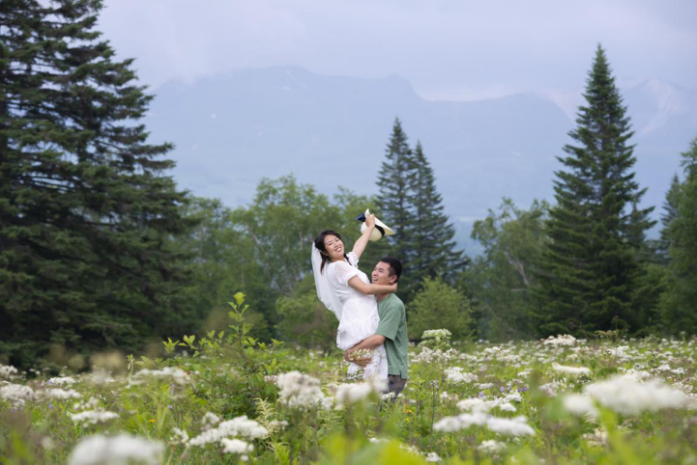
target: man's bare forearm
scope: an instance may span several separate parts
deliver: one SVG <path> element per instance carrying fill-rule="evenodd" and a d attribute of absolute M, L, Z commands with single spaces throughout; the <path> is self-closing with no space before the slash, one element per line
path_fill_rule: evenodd
<path fill-rule="evenodd" d="M 364 349 L 372 350 L 375 349 L 381 345 L 383 345 L 385 341 L 385 337 L 381 335 L 374 335 L 365 339 L 350 349 L 351 351 L 355 350 Z"/>

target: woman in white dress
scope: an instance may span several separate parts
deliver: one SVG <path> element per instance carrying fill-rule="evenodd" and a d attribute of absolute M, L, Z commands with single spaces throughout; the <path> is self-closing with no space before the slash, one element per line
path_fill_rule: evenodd
<path fill-rule="evenodd" d="M 337 340 L 337 346 L 343 350 L 349 349 L 366 338 L 375 334 L 379 321 L 378 309 L 375 295 L 396 292 L 397 286 L 372 284 L 365 273 L 357 268 L 359 259 L 366 247 L 371 233 L 375 226 L 375 215 L 369 215 L 365 221 L 367 227 L 361 236 L 355 243 L 352 251 L 347 254 L 339 234 L 329 230 L 322 232 L 314 241 L 312 248 L 313 270 L 319 298 L 330 311 L 334 312 L 339 321 Z M 376 377 L 380 379 L 387 379 L 387 362 L 384 346 L 380 346 L 374 353 L 364 373 L 364 378 Z M 362 368 L 352 362 L 347 373 L 352 376 L 356 375 Z"/>

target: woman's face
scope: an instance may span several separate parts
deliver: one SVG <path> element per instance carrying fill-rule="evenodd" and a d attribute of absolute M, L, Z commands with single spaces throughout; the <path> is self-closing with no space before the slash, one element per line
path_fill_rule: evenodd
<path fill-rule="evenodd" d="M 327 235 L 324 240 L 325 250 L 331 261 L 343 260 L 344 256 L 344 246 L 342 241 L 337 237 L 333 235 Z"/>

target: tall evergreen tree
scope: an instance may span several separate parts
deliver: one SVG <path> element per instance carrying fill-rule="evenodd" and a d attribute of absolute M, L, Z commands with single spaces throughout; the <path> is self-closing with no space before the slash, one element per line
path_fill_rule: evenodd
<path fill-rule="evenodd" d="M 677 174 L 675 174 L 672 180 L 663 205 L 663 213 L 661 216 L 661 224 L 662 226 L 661 235 L 657 245 L 658 252 L 665 263 L 669 261 L 668 255 L 670 247 L 670 239 L 668 233 L 671 224 L 677 216 L 678 212 L 678 203 L 680 192 L 681 183 Z"/>
<path fill-rule="evenodd" d="M 416 174 L 416 165 L 413 152 L 409 146 L 407 136 L 403 130 L 399 118 L 394 121 L 393 130 L 378 177 L 377 185 L 378 191 L 375 201 L 381 219 L 395 231 L 395 235 L 388 237 L 386 242 L 381 241 L 367 249 L 371 254 L 365 259 L 372 259 L 381 255 L 391 255 L 401 260 L 405 266 L 403 277 L 400 281 L 400 287 L 399 294 L 404 296 L 410 285 L 411 267 L 414 256 L 412 248 L 414 232 L 414 211 L 412 201 L 412 188 Z"/>
<path fill-rule="evenodd" d="M 540 305 L 537 315 L 543 335 L 561 332 L 581 333 L 631 326 L 636 318 L 633 307 L 633 286 L 641 272 L 636 253 L 645 230 L 653 225 L 649 217 L 652 208 L 640 210 L 636 207 L 646 189 L 640 189 L 631 170 L 636 161 L 629 140 L 633 133 L 604 50 L 598 46 L 584 96 L 587 104 L 580 107 L 576 121 L 577 127 L 568 134 L 578 145 L 566 145 L 563 149 L 567 156 L 558 158 L 567 170 L 555 172 L 555 197 L 557 204 L 550 212 L 548 231 L 551 240 L 542 257 L 540 283 L 536 292 Z"/>
<path fill-rule="evenodd" d="M 114 49 L 94 29 L 103 3 L 99 0 L 6 0 L 0 3 L 0 350 L 15 363 L 27 362 L 46 351 L 50 343 L 84 349 L 118 345 L 127 350 L 136 350 L 146 337 L 184 329 L 191 321 L 176 299 L 179 283 L 185 276 L 171 236 L 188 232 L 191 222 L 181 216 L 180 208 L 186 197 L 163 172 L 173 165 L 163 157 L 171 148 L 170 144 L 148 145 L 145 127 L 135 123 L 143 117 L 151 97 L 136 83 L 130 60 L 114 61 Z"/>
<path fill-rule="evenodd" d="M 417 142 L 414 154 L 414 160 L 416 167 L 412 188 L 413 220 L 412 246 L 413 260 L 410 265 L 411 273 L 411 281 L 414 286 L 418 286 L 427 278 L 433 278 L 440 276 L 453 286 L 455 278 L 464 268 L 467 262 L 462 251 L 456 250 L 455 229 L 449 218 L 444 212 L 442 197 L 436 188 L 434 174 L 429 162 L 424 153 L 421 143 Z"/>
<path fill-rule="evenodd" d="M 665 326 L 674 333 L 684 331 L 691 335 L 697 335 L 697 175 L 697 137 L 692 142 L 689 150 L 682 154 L 682 164 L 685 169 L 685 180 L 674 192 L 675 212 L 663 233 L 669 245 L 669 261 L 666 272 L 666 292 L 663 293 L 661 301 L 661 312 Z"/>

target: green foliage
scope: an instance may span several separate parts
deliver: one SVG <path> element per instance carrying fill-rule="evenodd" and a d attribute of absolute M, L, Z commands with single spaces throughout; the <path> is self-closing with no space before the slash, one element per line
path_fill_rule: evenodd
<path fill-rule="evenodd" d="M 439 277 L 434 279 L 428 278 L 424 280 L 422 289 L 418 292 L 408 307 L 408 332 L 413 339 L 419 339 L 425 330 L 434 328 L 443 329 L 448 329 L 452 334 L 453 339 L 464 339 L 470 335 L 472 323 L 471 310 L 467 297 L 460 291 L 450 286 Z"/>
<path fill-rule="evenodd" d="M 306 348 L 319 349 L 327 352 L 336 347 L 336 330 L 338 323 L 333 313 L 327 310 L 318 299 L 313 277 L 308 275 L 292 296 L 286 296 L 279 298 L 276 304 L 276 310 L 279 316 L 280 320 L 276 327 L 276 331 L 281 339 Z"/>
<path fill-rule="evenodd" d="M 400 282 L 399 296 L 410 291 L 409 265 L 413 256 L 413 245 L 414 213 L 412 203 L 412 187 L 417 168 L 413 152 L 409 146 L 407 136 L 403 130 L 399 119 L 395 119 L 391 136 L 385 154 L 377 180 L 378 194 L 376 198 L 377 212 L 379 217 L 395 231 L 395 235 L 386 238 L 376 243 L 382 256 L 390 255 L 401 260 L 405 266 L 404 275 Z"/>
<path fill-rule="evenodd" d="M 97 0 L 54 1 L 12 0 L 1 3 L 0 54 L 0 238 L 0 350 L 16 364 L 33 364 L 53 346 L 72 351 L 118 346 L 139 351 L 147 338 L 180 331 L 196 320 L 178 292 L 189 280 L 184 263 L 187 257 L 171 238 L 188 232 L 193 223 L 179 213 L 187 198 L 165 174 L 174 163 L 164 157 L 172 146 L 147 144 L 148 132 L 140 122 L 152 97 L 145 94 L 131 68 L 132 60 L 116 61 L 115 52 L 95 29 L 102 2 Z"/>
<path fill-rule="evenodd" d="M 467 263 L 462 251 L 457 251 L 454 239 L 455 229 L 449 218 L 444 212 L 442 197 L 436 189 L 435 178 L 433 171 L 423 151 L 421 144 L 417 143 L 414 153 L 414 161 L 417 167 L 412 184 L 411 202 L 414 210 L 413 223 L 413 242 L 411 246 L 411 254 L 408 264 L 409 271 L 408 276 L 413 290 L 427 278 L 434 278 L 439 275 L 448 283 L 453 284 L 456 278 L 464 269 Z M 409 295 L 405 293 L 408 300 Z"/>
<path fill-rule="evenodd" d="M 227 317 L 227 302 L 238 288 L 247 288 L 249 298 L 255 302 L 255 308 L 246 313 L 245 319 L 253 325 L 250 335 L 268 341 L 282 331 L 289 335 L 296 324 L 306 324 L 305 315 L 293 313 L 303 301 L 312 309 L 319 301 L 314 293 L 314 300 L 310 298 L 309 287 L 301 285 L 311 274 L 309 255 L 312 239 L 324 229 L 333 229 L 341 232 L 348 249 L 359 235 L 360 223 L 354 219 L 367 208 L 374 208 L 370 199 L 342 188 L 332 201 L 309 185 L 300 184 L 291 176 L 260 182 L 255 199 L 251 205 L 231 210 L 223 206 L 219 201 L 197 198 L 187 207 L 186 214 L 199 223 L 192 233 L 180 239 L 180 244 L 193 258 L 190 268 L 193 275 L 192 283 L 184 291 L 202 322 L 204 331 L 225 329 Z M 367 252 L 360 264 L 367 271 L 371 271 L 375 263 Z M 327 326 L 331 320 L 321 321 L 321 327 Z M 312 338 L 322 345 L 321 338 Z M 279 297 L 283 303 L 277 304 Z"/>
<path fill-rule="evenodd" d="M 544 251 L 539 278 L 541 285 L 534 290 L 541 306 L 534 316 L 542 334 L 570 333 L 583 334 L 599 329 L 629 328 L 636 331 L 642 323 L 637 320 L 637 303 L 633 301 L 634 288 L 644 269 L 637 262 L 637 251 L 643 247 L 644 232 L 654 224 L 648 217 L 653 208 L 638 210 L 636 206 L 645 192 L 638 185 L 631 170 L 636 161 L 629 140 L 633 133 L 603 49 L 599 46 L 587 82 L 585 97 L 588 105 L 579 107 L 577 127 L 568 134 L 578 145 L 565 145 L 566 158 L 559 158 L 566 170 L 556 172 L 555 190 L 556 206 L 551 209 L 547 230 L 550 240 Z"/>
<path fill-rule="evenodd" d="M 682 155 L 685 169 L 686 179 L 673 194 L 675 199 L 676 211 L 672 219 L 664 230 L 664 235 L 669 244 L 669 256 L 670 260 L 667 267 L 665 279 L 666 291 L 661 298 L 661 313 L 668 329 L 675 334 L 683 331 L 689 334 L 697 334 L 697 264 L 697 207 L 697 138 L 692 141 L 690 149 Z"/>
<path fill-rule="evenodd" d="M 484 253 L 475 259 L 464 277 L 467 288 L 472 292 L 474 304 L 482 314 L 479 324 L 484 337 L 491 340 L 505 340 L 536 336 L 536 328 L 531 316 L 536 306 L 531 290 L 536 284 L 536 268 L 547 239 L 544 228 L 544 224 L 549 208 L 546 202 L 534 201 L 529 210 L 520 210 L 511 199 L 504 198 L 498 212 L 490 211 L 486 218 L 475 222 L 471 237 L 481 243 L 484 248 Z"/>
<path fill-rule="evenodd" d="M 621 340 L 617 332 L 605 332 L 600 340 L 590 341 L 579 347 L 554 347 L 538 342 L 519 342 L 496 346 L 485 343 L 469 344 L 465 350 L 414 348 L 409 380 L 403 394 L 393 401 L 383 401 L 374 393 L 363 400 L 327 408 L 313 405 L 300 410 L 284 403 L 272 376 L 296 370 L 314 377 L 325 397 L 331 399 L 344 373 L 337 373 L 338 356 L 323 356 L 303 350 L 289 350 L 278 344 L 266 345 L 236 337 L 244 332 L 244 319 L 237 319 L 232 333 L 227 335 L 187 336 L 170 356 L 143 364 L 159 374 L 143 372 L 110 373 L 114 379 L 96 381 L 95 373 L 72 375 L 70 389 L 82 396 L 78 399 L 46 396 L 61 383 L 45 379 L 10 378 L 10 382 L 29 387 L 39 394 L 27 399 L 20 409 L 0 394 L 0 460 L 4 463 L 67 463 L 78 442 L 94 435 L 131 434 L 163 443 L 159 464 L 242 463 L 242 455 L 223 451 L 219 438 L 203 445 L 189 441 L 202 434 L 215 438 L 218 423 L 252 419 L 267 432 L 252 440 L 231 428 L 219 435 L 240 440 L 254 446 L 247 454 L 249 463 L 285 463 L 424 464 L 437 459 L 448 464 L 536 463 L 692 463 L 696 457 L 697 426 L 688 405 L 670 409 L 657 409 L 635 392 L 626 392 L 626 399 L 612 393 L 597 407 L 598 418 L 571 415 L 563 400 L 566 394 L 583 392 L 590 383 L 604 382 L 609 375 L 634 368 L 637 363 L 656 373 L 667 356 L 673 371 L 661 382 L 694 389 L 692 366 L 695 341 L 648 339 Z M 466 398 L 471 401 L 509 403 L 516 411 L 499 408 L 478 415 L 504 422 L 522 416 L 535 435 L 510 435 L 479 423 L 450 433 L 431 425 L 463 413 L 458 403 Z M 72 421 L 73 413 L 99 409 L 117 414 L 112 420 L 91 424 Z M 560 375 L 558 364 L 589 367 L 589 375 L 581 378 Z M 476 382 L 461 382 L 446 375 L 453 367 L 478 376 Z M 612 409 L 641 402 L 644 411 L 636 415 L 622 415 Z M 235 314 L 245 313 L 245 299 L 239 293 L 231 306 Z M 100 450 L 91 449 L 87 459 L 107 463 Z M 537 359 L 527 370 L 529 375 L 521 374 L 521 364 Z M 543 390 L 553 384 L 560 392 L 552 397 Z M 631 359 L 610 355 L 625 351 L 632 354 Z M 165 368 L 178 372 L 177 379 L 167 375 Z M 182 440 L 175 428 L 186 433 L 189 439 Z M 498 450 L 487 450 L 485 443 Z"/>
<path fill-rule="evenodd" d="M 396 118 L 377 182 L 379 192 L 376 198 L 379 216 L 395 231 L 395 235 L 388 237 L 386 241 L 380 241 L 375 248 L 383 256 L 389 255 L 399 259 L 405 265 L 397 294 L 405 301 L 409 302 L 425 278 L 441 276 L 449 283 L 454 283 L 456 276 L 466 267 L 467 261 L 462 252 L 455 250 L 456 244 L 454 240 L 455 230 L 444 210 L 442 199 L 435 186 L 435 176 L 419 142 L 414 151 L 409 147 L 406 133 L 403 131 L 400 120 Z"/>

